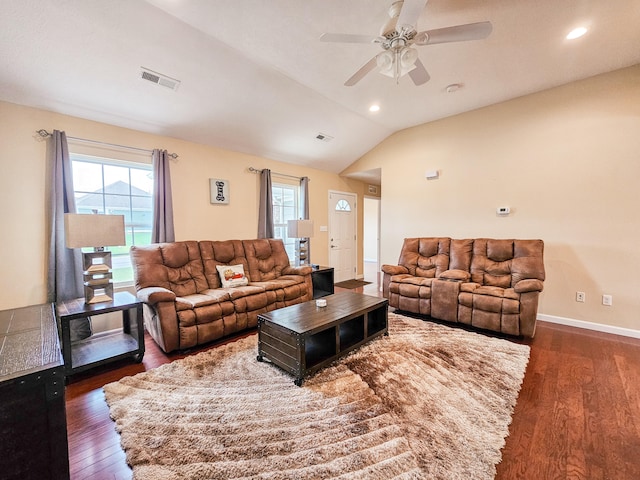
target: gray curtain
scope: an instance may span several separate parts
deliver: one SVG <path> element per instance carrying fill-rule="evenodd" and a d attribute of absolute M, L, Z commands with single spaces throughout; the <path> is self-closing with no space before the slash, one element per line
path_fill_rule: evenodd
<path fill-rule="evenodd" d="M 49 238 L 47 292 L 47 302 L 59 302 L 83 297 L 82 258 L 80 250 L 67 248 L 65 242 L 64 213 L 75 213 L 75 203 L 71 164 L 65 132 L 54 130 L 49 140 L 47 166 L 49 181 L 49 193 L 47 202 Z M 70 328 L 72 342 L 91 335 L 91 327 L 89 318 L 71 321 Z"/>
<path fill-rule="evenodd" d="M 260 186 L 259 211 L 258 226 L 258 238 L 274 238 L 273 208 L 272 197 L 272 189 L 271 172 L 268 168 L 261 171 Z"/>
<path fill-rule="evenodd" d="M 301 201 L 302 203 L 300 211 L 301 217 L 303 219 L 309 219 L 309 178 L 305 176 L 300 179 Z M 309 262 L 311 258 L 310 245 L 310 240 L 307 243 L 307 258 Z"/>
<path fill-rule="evenodd" d="M 151 243 L 174 242 L 175 238 L 172 201 L 172 195 L 170 175 L 169 156 L 167 150 L 154 149 L 152 157 L 153 163 L 154 188 L 153 203 L 153 221 Z"/>

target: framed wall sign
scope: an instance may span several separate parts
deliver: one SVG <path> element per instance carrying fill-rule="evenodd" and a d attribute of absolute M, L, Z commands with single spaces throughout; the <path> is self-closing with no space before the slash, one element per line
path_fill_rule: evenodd
<path fill-rule="evenodd" d="M 210 186 L 210 204 L 229 204 L 229 180 L 209 178 Z"/>

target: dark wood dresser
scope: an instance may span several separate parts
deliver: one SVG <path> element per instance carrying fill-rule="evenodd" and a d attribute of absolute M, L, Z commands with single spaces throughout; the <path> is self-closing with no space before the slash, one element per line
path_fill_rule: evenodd
<path fill-rule="evenodd" d="M 64 387 L 64 367 L 59 341 L 53 303 L 0 311 L 0 479 L 43 479 L 60 480 L 69 478 L 69 469 Z"/>

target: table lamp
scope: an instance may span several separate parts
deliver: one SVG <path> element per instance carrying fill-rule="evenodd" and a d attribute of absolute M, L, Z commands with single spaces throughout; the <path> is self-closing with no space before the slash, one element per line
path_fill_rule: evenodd
<path fill-rule="evenodd" d="M 289 238 L 298 238 L 298 247 L 296 253 L 296 260 L 297 266 L 309 264 L 308 253 L 308 246 L 309 238 L 313 237 L 314 225 L 312 220 L 304 219 L 298 220 L 289 220 L 287 226 L 287 234 Z"/>
<path fill-rule="evenodd" d="M 124 219 L 124 215 L 82 214 L 65 214 L 65 231 L 66 247 L 73 248 L 94 247 L 94 252 L 83 252 L 83 279 L 85 298 L 85 302 L 89 304 L 113 301 L 113 293 L 111 252 L 106 250 L 104 246 L 126 246 Z"/>

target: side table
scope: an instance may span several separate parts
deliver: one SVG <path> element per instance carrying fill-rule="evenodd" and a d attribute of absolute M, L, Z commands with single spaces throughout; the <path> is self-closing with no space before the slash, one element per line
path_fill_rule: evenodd
<path fill-rule="evenodd" d="M 320 266 L 313 269 L 312 273 L 313 295 L 313 299 L 323 297 L 334 293 L 334 268 L 332 267 Z"/>
<path fill-rule="evenodd" d="M 133 357 L 136 362 L 141 362 L 143 358 L 145 349 L 142 304 L 135 296 L 128 292 L 116 292 L 112 301 L 92 304 L 86 304 L 83 298 L 57 303 L 57 315 L 62 342 L 62 350 L 65 367 L 65 373 L 68 375 L 127 357 Z M 102 333 L 98 333 L 78 342 L 70 343 L 70 320 L 105 314 L 112 312 L 122 312 L 122 329 Z"/>
<path fill-rule="evenodd" d="M 60 350 L 53 303 L 42 304 L 0 311 L 0 477 L 4 480 L 61 480 L 69 478 L 69 470 L 63 362 Z"/>

